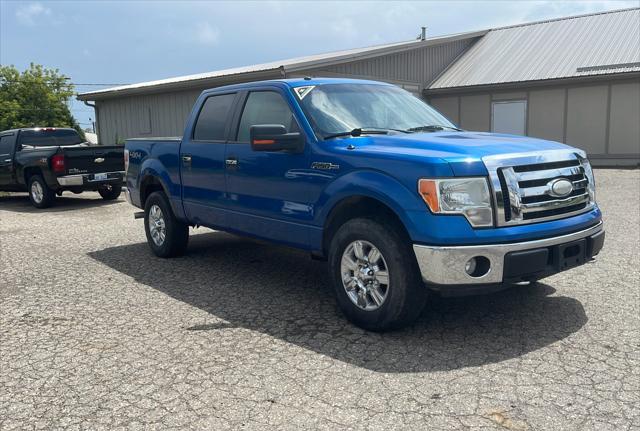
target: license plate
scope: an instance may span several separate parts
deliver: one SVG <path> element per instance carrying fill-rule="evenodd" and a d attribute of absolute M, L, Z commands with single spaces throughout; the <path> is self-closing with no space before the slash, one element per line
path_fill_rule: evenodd
<path fill-rule="evenodd" d="M 106 180 L 108 177 L 107 173 L 100 173 L 98 174 L 94 174 L 94 181 L 97 181 Z"/>

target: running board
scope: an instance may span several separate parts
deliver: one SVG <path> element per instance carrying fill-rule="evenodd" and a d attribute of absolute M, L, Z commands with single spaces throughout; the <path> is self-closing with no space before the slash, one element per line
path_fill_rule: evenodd
<path fill-rule="evenodd" d="M 144 218 L 145 214 L 145 212 L 144 211 L 134 212 L 134 219 L 139 219 Z"/>

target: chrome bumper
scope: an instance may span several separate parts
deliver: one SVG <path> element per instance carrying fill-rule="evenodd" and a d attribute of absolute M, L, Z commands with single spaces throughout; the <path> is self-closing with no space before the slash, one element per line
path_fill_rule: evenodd
<path fill-rule="evenodd" d="M 524 242 L 504 244 L 492 244 L 468 246 L 431 246 L 417 245 L 413 246 L 417 261 L 419 265 L 423 280 L 428 283 L 444 285 L 494 284 L 503 282 L 504 262 L 506 254 L 511 252 L 542 248 L 570 242 L 591 236 L 603 230 L 603 222 L 587 229 L 569 234 L 551 238 Z M 473 277 L 467 274 L 465 267 L 468 260 L 478 256 L 483 256 L 490 260 L 490 270 L 481 277 Z"/>
<path fill-rule="evenodd" d="M 65 176 L 57 177 L 57 181 L 59 185 L 65 187 L 80 186 L 93 183 L 102 182 L 119 181 L 123 181 L 125 173 L 124 171 L 118 171 L 114 172 L 106 172 L 108 178 L 96 180 L 95 178 L 95 174 L 87 174 L 69 175 Z"/>

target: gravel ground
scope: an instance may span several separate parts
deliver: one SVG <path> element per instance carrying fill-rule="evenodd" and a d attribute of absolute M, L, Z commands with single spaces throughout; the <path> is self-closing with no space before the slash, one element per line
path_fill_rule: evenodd
<path fill-rule="evenodd" d="M 171 260 L 152 258 L 145 243 L 142 221 L 132 219 L 133 208 L 122 200 L 106 204 L 95 193 L 61 198 L 57 206 L 41 212 L 31 208 L 24 194 L 0 197 L 0 429 L 115 429 L 120 428 L 275 429 L 406 429 L 613 430 L 640 429 L 640 324 L 639 320 L 640 170 L 597 170 L 598 198 L 605 215 L 608 242 L 597 261 L 533 285 L 475 298 L 433 298 L 417 324 L 401 332 L 370 334 L 348 324 L 339 312 L 327 283 L 325 263 L 310 260 L 304 253 L 201 229 L 193 236 L 187 256 Z"/>

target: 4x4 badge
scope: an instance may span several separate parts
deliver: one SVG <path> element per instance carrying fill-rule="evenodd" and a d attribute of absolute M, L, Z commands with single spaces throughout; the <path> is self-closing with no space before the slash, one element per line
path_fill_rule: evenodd
<path fill-rule="evenodd" d="M 313 162 L 311 166 L 312 169 L 327 170 L 337 170 L 341 167 L 339 165 L 328 162 Z"/>

